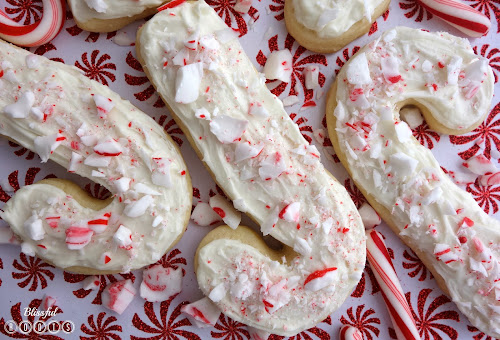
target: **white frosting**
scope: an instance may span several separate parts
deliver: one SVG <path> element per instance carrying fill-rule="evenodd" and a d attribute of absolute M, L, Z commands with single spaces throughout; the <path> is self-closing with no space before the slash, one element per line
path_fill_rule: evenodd
<path fill-rule="evenodd" d="M 410 245 L 421 252 L 425 258 L 444 279 L 452 299 L 475 326 L 495 338 L 500 337 L 500 315 L 497 311 L 500 306 L 495 292 L 500 291 L 499 249 L 500 223 L 481 209 L 471 195 L 457 187 L 442 170 L 430 151 L 413 138 L 409 138 L 400 125 L 406 123 L 398 121 L 397 103 L 412 98 L 430 110 L 437 121 L 451 129 L 468 129 L 488 112 L 493 93 L 493 74 L 486 62 L 474 54 L 467 40 L 454 37 L 446 33 L 432 33 L 401 27 L 387 32 L 379 39 L 364 47 L 340 72 L 337 79 L 336 134 L 354 180 L 392 214 L 391 218 Z M 359 58 L 368 64 L 370 82 L 355 86 L 349 79 L 348 74 Z"/>
<path fill-rule="evenodd" d="M 352 25 L 366 17 L 371 22 L 374 11 L 384 0 L 296 0 L 292 0 L 293 7 L 295 11 L 295 16 L 298 22 L 307 28 L 317 32 L 320 37 L 329 38 L 339 37 L 351 28 Z"/>
<path fill-rule="evenodd" d="M 39 57 L 36 68 L 28 68 L 25 61 L 34 55 L 1 41 L 0 63 L 7 65 L 15 72 L 18 81 L 4 81 L 4 86 L 0 88 L 0 134 L 7 136 L 25 147 L 42 153 L 42 159 L 50 159 L 76 173 L 108 188 L 115 196 L 111 203 L 100 211 L 85 208 L 58 188 L 45 184 L 35 184 L 21 188 L 5 206 L 2 216 L 16 233 L 41 256 L 59 267 L 82 266 L 111 271 L 119 271 L 139 268 L 157 261 L 172 245 L 183 232 L 191 207 L 191 189 L 184 162 L 173 143 L 165 138 L 163 129 L 148 116 L 104 86 L 83 76 L 77 69 Z M 41 108 L 42 116 L 41 122 L 36 116 L 28 115 L 24 118 L 11 118 L 5 109 L 20 101 L 29 90 L 33 95 L 32 106 Z M 98 108 L 98 95 L 114 105 L 106 107 L 106 113 Z M 166 177 L 172 178 L 169 186 L 164 181 L 156 184 L 155 178 Z M 152 222 L 160 216 L 163 221 L 154 228 Z M 161 167 L 161 162 L 167 163 L 168 167 Z"/>
<path fill-rule="evenodd" d="M 94 19 L 106 20 L 107 19 L 114 19 L 124 17 L 130 17 L 141 13 L 148 9 L 159 6 L 166 1 L 164 0 L 69 0 L 73 15 L 80 21 L 85 22 Z"/>
<path fill-rule="evenodd" d="M 199 252 L 197 276 L 201 291 L 214 299 L 221 310 L 232 318 L 256 328 L 283 335 L 293 335 L 318 323 L 339 307 L 360 279 L 365 261 L 365 236 L 361 220 L 347 192 L 324 168 L 319 159 L 319 152 L 303 138 L 298 128 L 287 115 L 280 100 L 269 92 L 261 75 L 257 73 L 237 40 L 228 36 L 226 25 L 213 10 L 201 0 L 161 12 L 143 26 L 139 39 L 140 51 L 153 82 L 192 138 L 203 159 L 229 197 L 236 200 L 261 226 L 262 231 L 301 253 L 285 264 L 273 261 L 249 245 L 231 239 L 219 239 L 203 247 Z M 175 103 L 177 67 L 172 60 L 184 51 L 185 42 L 191 39 L 192 32 L 199 32 L 200 40 L 216 39 L 216 49 L 198 49 L 191 53 L 187 63 L 201 62 L 204 68 L 198 98 L 190 104 Z M 227 123 L 227 134 L 221 129 L 213 130 L 214 117 L 230 117 L 233 121 Z M 266 115 L 253 115 L 252 106 L 258 103 L 265 109 Z M 206 114 L 199 114 L 202 107 L 212 115 L 212 120 L 207 120 Z M 279 212 L 292 203 L 289 216 Z M 254 148 L 241 148 L 247 143 Z M 327 269 L 336 274 L 327 274 Z"/>

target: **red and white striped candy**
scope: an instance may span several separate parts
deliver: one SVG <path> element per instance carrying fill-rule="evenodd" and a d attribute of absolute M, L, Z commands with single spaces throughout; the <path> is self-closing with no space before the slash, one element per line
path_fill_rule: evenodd
<path fill-rule="evenodd" d="M 367 258 L 373 270 L 374 275 L 381 288 L 383 297 L 389 311 L 390 316 L 396 331 L 397 339 L 401 340 L 420 339 L 418 330 L 397 276 L 384 241 L 381 234 L 375 230 L 369 230 L 367 233 Z"/>
<path fill-rule="evenodd" d="M 363 338 L 362 333 L 356 328 L 352 326 L 348 325 L 344 325 L 340 330 L 339 334 L 340 338 L 340 340 L 362 340 Z"/>
<path fill-rule="evenodd" d="M 472 37 L 480 37 L 488 33 L 491 25 L 490 19 L 483 14 L 469 6 L 461 3 L 455 0 L 419 0 L 420 4 L 430 12 L 462 32 Z"/>
<path fill-rule="evenodd" d="M 93 220 L 90 220 L 86 223 L 88 224 L 88 228 L 92 230 L 97 234 L 101 233 L 105 231 L 108 225 L 110 217 L 111 217 L 111 211 L 100 216 Z"/>
<path fill-rule="evenodd" d="M 121 315 L 132 301 L 136 294 L 136 290 L 133 285 L 131 280 L 123 280 L 111 284 L 107 286 L 102 295 L 102 302 L 104 306 L 116 312 Z"/>
<path fill-rule="evenodd" d="M 94 234 L 94 231 L 88 228 L 84 228 L 75 226 L 71 226 L 66 231 L 66 242 L 68 249 L 72 250 L 81 249 L 89 243 L 90 243 L 92 235 Z"/>
<path fill-rule="evenodd" d="M 26 25 L 16 22 L 9 18 L 4 12 L 0 10 L 0 37 L 17 45 L 29 47 L 42 45 L 54 39 L 61 30 L 65 20 L 66 11 L 65 8 L 65 1 L 61 0 L 42 0 L 43 12 L 42 19 L 39 21 L 32 24 Z"/>
<path fill-rule="evenodd" d="M 196 324 L 199 328 L 203 328 L 213 326 L 216 324 L 221 312 L 216 305 L 211 302 L 207 297 L 187 305 L 182 306 L 181 312 L 187 314 L 194 324 Z"/>

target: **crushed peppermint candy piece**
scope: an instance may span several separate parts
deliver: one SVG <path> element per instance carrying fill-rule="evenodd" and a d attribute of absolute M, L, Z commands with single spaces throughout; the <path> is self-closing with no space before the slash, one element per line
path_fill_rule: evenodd
<path fill-rule="evenodd" d="M 94 94 L 93 97 L 95 103 L 99 114 L 104 115 L 102 114 L 107 114 L 113 109 L 115 105 L 113 101 L 111 99 L 98 94 Z"/>
<path fill-rule="evenodd" d="M 184 46 L 190 50 L 195 51 L 197 50 L 199 38 L 199 34 L 200 34 L 199 30 L 196 30 L 189 36 L 187 38 L 184 42 Z"/>
<path fill-rule="evenodd" d="M 266 340 L 270 337 L 271 333 L 255 328 L 248 326 L 247 325 L 247 329 L 250 335 L 250 339 L 253 340 Z"/>
<path fill-rule="evenodd" d="M 224 285 L 224 283 L 221 283 L 212 289 L 208 297 L 208 298 L 214 302 L 218 302 L 222 300 L 226 295 L 226 289 Z"/>
<path fill-rule="evenodd" d="M 89 8 L 90 8 L 94 10 L 99 13 L 104 13 L 107 11 L 108 7 L 107 3 L 103 0 L 85 0 L 85 2 Z"/>
<path fill-rule="evenodd" d="M 273 229 L 278 221 L 279 217 L 279 212 L 278 207 L 275 207 L 268 215 L 261 224 L 261 231 L 264 236 L 270 234 Z"/>
<path fill-rule="evenodd" d="M 226 115 L 219 115 L 210 122 L 210 130 L 217 138 L 221 143 L 234 143 L 238 141 L 244 133 L 246 128 L 248 124 L 247 120 L 236 119 Z"/>
<path fill-rule="evenodd" d="M 169 188 L 172 186 L 170 174 L 170 162 L 168 159 L 157 157 L 153 157 L 152 162 L 152 180 L 153 184 Z"/>
<path fill-rule="evenodd" d="M 401 178 L 408 177 L 406 176 L 411 176 L 414 172 L 418 164 L 418 160 L 402 152 L 398 152 L 391 155 L 389 161 L 395 175 Z"/>
<path fill-rule="evenodd" d="M 373 81 L 370 76 L 370 72 L 367 59 L 365 53 L 360 53 L 353 59 L 349 62 L 347 70 L 347 78 L 350 84 L 361 85 L 369 84 Z"/>
<path fill-rule="evenodd" d="M 126 31 L 122 30 L 119 30 L 116 34 L 112 39 L 112 40 L 116 45 L 123 46 L 134 46 L 135 43 L 135 39 L 128 36 Z"/>
<path fill-rule="evenodd" d="M 87 222 L 88 226 L 89 229 L 93 230 L 95 234 L 103 233 L 106 229 L 108 225 L 109 221 L 111 217 L 111 212 L 107 212 L 96 218 Z"/>
<path fill-rule="evenodd" d="M 237 144 L 235 150 L 235 162 L 238 163 L 244 160 L 257 157 L 262 151 L 264 147 L 264 143 L 260 142 L 257 144 L 252 145 L 249 141 L 247 142 L 242 142 Z"/>
<path fill-rule="evenodd" d="M 26 65 L 29 69 L 33 69 L 37 68 L 40 62 L 40 58 L 38 55 L 32 54 L 30 54 L 26 56 L 25 61 Z"/>
<path fill-rule="evenodd" d="M 415 129 L 422 124 L 423 124 L 424 120 L 420 111 L 417 107 L 412 107 L 406 106 L 408 107 L 403 107 L 400 111 L 400 115 L 402 119 L 406 122 L 411 129 Z"/>
<path fill-rule="evenodd" d="M 395 127 L 396 135 L 398 139 L 401 143 L 403 143 L 409 140 L 410 140 L 413 135 L 413 133 L 408 124 L 403 121 L 399 121 L 395 123 Z"/>
<path fill-rule="evenodd" d="M 234 208 L 241 212 L 245 212 L 247 211 L 247 207 L 245 202 L 244 199 L 238 198 L 233 200 L 233 204 Z"/>
<path fill-rule="evenodd" d="M 41 308 L 45 311 L 49 311 L 54 307 L 57 299 L 49 295 L 45 294 L 43 298 L 42 299 Z"/>
<path fill-rule="evenodd" d="M 259 175 L 263 180 L 271 180 L 276 178 L 282 174 L 286 170 L 287 166 L 282 156 L 279 152 L 275 152 L 275 153 L 267 156 L 264 160 L 260 162 Z"/>
<path fill-rule="evenodd" d="M 227 225 L 233 229 L 236 229 L 239 225 L 241 221 L 241 214 L 237 211 L 234 208 L 229 202 L 220 195 L 215 195 L 209 199 L 209 204 L 213 210 L 213 211 L 217 213 Z"/>
<path fill-rule="evenodd" d="M 401 75 L 399 71 L 399 62 L 397 58 L 393 56 L 389 56 L 391 57 L 383 57 L 381 60 L 381 65 L 382 73 L 387 82 L 394 84 L 398 82 L 402 79 Z"/>
<path fill-rule="evenodd" d="M 35 137 L 34 144 L 35 152 L 40 156 L 42 164 L 43 163 L 47 162 L 50 156 L 60 144 L 59 137 L 60 139 L 60 134 L 52 134 L 54 135 L 40 136 Z"/>
<path fill-rule="evenodd" d="M 100 281 L 101 283 L 99 276 L 93 275 L 85 278 L 82 282 L 82 288 L 85 290 L 95 290 L 99 288 L 100 286 Z"/>
<path fill-rule="evenodd" d="M 461 185 L 465 185 L 474 183 L 477 178 L 477 174 L 476 174 L 469 172 L 468 173 L 462 172 L 457 172 L 451 171 L 449 170 L 447 174 L 453 179 L 455 183 Z"/>
<path fill-rule="evenodd" d="M 269 112 L 266 109 L 262 103 L 258 102 L 251 102 L 249 106 L 249 115 L 255 116 L 259 118 L 266 118 L 269 116 Z"/>
<path fill-rule="evenodd" d="M 209 204 L 203 202 L 199 202 L 194 209 L 192 213 L 191 218 L 195 223 L 201 226 L 207 226 L 217 222 L 221 221 L 221 217 L 213 210 Z"/>
<path fill-rule="evenodd" d="M 199 96 L 200 88 L 201 81 L 203 77 L 203 63 L 199 62 L 194 63 L 180 67 L 177 71 L 176 80 L 176 84 L 175 101 L 178 103 L 188 104 L 193 102 L 197 100 Z"/>
<path fill-rule="evenodd" d="M 381 223 L 381 219 L 379 215 L 369 204 L 365 202 L 362 205 L 359 209 L 359 213 L 361 217 L 363 223 L 365 227 L 365 229 L 372 229 L 377 226 Z"/>
<path fill-rule="evenodd" d="M 83 159 L 83 156 L 79 154 L 72 151 L 72 153 L 70 161 L 67 170 L 68 168 L 68 172 L 75 172 L 79 164 L 81 164 Z"/>
<path fill-rule="evenodd" d="M 45 230 L 44 230 L 42 221 L 35 212 L 31 217 L 24 222 L 24 228 L 26 232 L 31 239 L 36 241 L 41 240 L 44 238 L 45 234 Z"/>
<path fill-rule="evenodd" d="M 294 202 L 292 203 L 287 205 L 283 208 L 279 214 L 279 218 L 284 220 L 288 222 L 293 222 L 298 223 L 300 218 L 300 202 Z"/>
<path fill-rule="evenodd" d="M 128 280 L 124 280 L 112 283 L 107 286 L 103 292 L 102 297 L 102 301 L 104 306 L 117 313 L 121 315 L 129 305 L 133 299 L 136 294 L 136 290 L 132 283 L 130 279 Z"/>
<path fill-rule="evenodd" d="M 462 164 L 472 172 L 478 175 L 485 175 L 494 173 L 498 172 L 496 167 L 491 160 L 487 158 L 482 154 L 478 154 L 470 158 Z"/>
<path fill-rule="evenodd" d="M 4 112 L 8 117 L 16 119 L 24 118 L 28 117 L 35 100 L 34 93 L 30 91 L 26 91 L 21 95 L 16 103 L 10 104 L 4 107 Z"/>
<path fill-rule="evenodd" d="M 298 96 L 292 95 L 287 97 L 286 97 L 282 99 L 283 106 L 286 107 L 292 106 L 296 104 L 300 101 Z"/>
<path fill-rule="evenodd" d="M 222 29 L 215 32 L 215 34 L 219 42 L 223 44 L 225 44 L 229 42 L 238 38 L 238 35 L 232 28 L 228 27 L 223 29 Z"/>
<path fill-rule="evenodd" d="M 123 152 L 123 148 L 118 142 L 113 139 L 109 139 L 97 144 L 94 148 L 94 152 L 99 155 L 102 156 L 106 156 L 110 157 L 119 155 Z"/>
<path fill-rule="evenodd" d="M 124 210 L 124 214 L 129 217 L 135 218 L 136 217 L 142 216 L 153 203 L 154 202 L 154 198 L 150 195 L 145 195 L 141 199 L 132 202 L 127 205 Z"/>
<path fill-rule="evenodd" d="M 240 13 L 245 14 L 249 11 L 252 5 L 252 0 L 236 0 L 236 2 L 234 6 L 233 7 L 234 10 Z"/>
<path fill-rule="evenodd" d="M 192 318 L 195 322 L 198 327 L 206 327 L 215 326 L 218 320 L 221 313 L 217 306 L 212 303 L 207 297 L 187 305 L 181 306 L 181 312 L 186 314 Z"/>
<path fill-rule="evenodd" d="M 205 108 L 203 107 L 199 109 L 196 109 L 195 112 L 195 117 L 199 118 L 200 119 L 210 120 L 211 119 L 211 115 L 209 111 Z"/>
<path fill-rule="evenodd" d="M 290 83 L 293 70 L 293 58 L 289 49 L 284 49 L 279 51 L 275 51 L 270 54 L 267 60 L 263 71 L 266 78 L 272 80 L 280 80 L 286 83 Z"/>
<path fill-rule="evenodd" d="M 92 154 L 86 158 L 85 159 L 83 163 L 86 165 L 94 167 L 100 167 L 104 168 L 108 167 L 111 161 L 111 157 L 103 156 L 101 156 L 97 154 Z"/>
<path fill-rule="evenodd" d="M 306 88 L 310 90 L 319 87 L 319 69 L 317 66 L 309 65 L 304 69 L 305 82 Z"/>
<path fill-rule="evenodd" d="M 140 296 L 147 301 L 152 302 L 156 302 L 168 300 L 171 297 L 178 294 L 182 291 L 182 278 L 183 276 L 181 267 L 177 269 L 169 268 L 164 268 L 161 264 L 157 264 L 148 268 L 144 269 L 142 282 L 140 286 Z"/>
<path fill-rule="evenodd" d="M 132 238 L 132 234 L 131 230 L 123 225 L 120 225 L 116 232 L 114 233 L 113 238 L 114 243 L 121 247 L 125 248 L 129 246 L 133 243 Z"/>
<path fill-rule="evenodd" d="M 486 186 L 499 185 L 500 183 L 500 172 L 497 172 L 492 174 L 480 176 L 480 181 L 481 185 Z"/>
<path fill-rule="evenodd" d="M 310 245 L 308 241 L 300 237 L 298 237 L 295 241 L 293 248 L 294 250 L 295 251 L 304 256 L 305 256 L 309 255 L 312 251 L 312 247 Z"/>
<path fill-rule="evenodd" d="M 424 60 L 422 64 L 422 70 L 424 73 L 428 73 L 428 72 L 432 71 L 433 66 L 431 62 L 428 60 Z"/>
<path fill-rule="evenodd" d="M 451 60 L 447 66 L 447 80 L 449 85 L 457 85 L 461 68 L 463 61 L 464 60 L 460 57 L 456 56 L 452 56 Z"/>
<path fill-rule="evenodd" d="M 304 286 L 307 291 L 312 291 L 314 292 L 320 290 L 329 286 L 333 284 L 336 280 L 338 275 L 336 267 L 326 268 L 327 269 L 318 270 L 312 273 L 306 278 L 304 282 Z"/>
<path fill-rule="evenodd" d="M 458 260 L 458 256 L 454 253 L 448 245 L 444 244 L 436 244 L 435 248 L 434 249 L 434 256 L 435 254 L 437 260 L 441 261 L 447 264 L 454 262 Z"/>
<path fill-rule="evenodd" d="M 117 192 L 119 193 L 123 193 L 129 190 L 130 186 L 131 179 L 126 177 L 122 177 L 114 181 L 114 186 Z"/>
<path fill-rule="evenodd" d="M 10 227 L 0 227 L 0 244 L 18 244 L 17 238 L 15 236 Z"/>
<path fill-rule="evenodd" d="M 94 233 L 92 229 L 81 227 L 76 226 L 72 226 L 65 230 L 66 236 L 66 242 L 68 249 L 73 250 L 81 249 L 90 243 L 92 237 Z"/>
<path fill-rule="evenodd" d="M 22 242 L 21 245 L 21 252 L 28 256 L 32 256 L 34 257 L 36 255 L 35 248 L 34 246 L 27 242 Z"/>

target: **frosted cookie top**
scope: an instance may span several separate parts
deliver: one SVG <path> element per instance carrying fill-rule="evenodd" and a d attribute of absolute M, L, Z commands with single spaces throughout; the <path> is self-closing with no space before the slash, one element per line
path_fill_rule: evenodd
<path fill-rule="evenodd" d="M 317 32 L 319 36 L 326 38 L 332 38 L 340 36 L 346 32 L 357 22 L 366 17 L 370 22 L 375 9 L 385 0 L 295 0 L 291 0 L 293 5 L 297 21 L 307 28 Z"/>
<path fill-rule="evenodd" d="M 204 1 L 188 2 L 160 12 L 142 27 L 138 40 L 139 51 L 149 76 L 162 96 L 166 100 L 217 181 L 239 209 L 251 215 L 260 226 L 263 234 L 268 234 L 294 249 L 291 261 L 284 263 L 274 261 L 251 246 L 235 240 L 220 239 L 200 248 L 197 275 L 201 290 L 229 316 L 253 327 L 284 335 L 293 335 L 320 322 L 339 306 L 350 293 L 360 278 L 365 264 L 365 239 L 363 226 L 355 206 L 346 191 L 322 166 L 318 150 L 304 139 L 296 124 L 287 115 L 280 100 L 267 89 L 263 76 L 257 72 L 232 31 Z"/>
<path fill-rule="evenodd" d="M 0 81 L 0 133 L 39 154 L 43 163 L 50 159 L 81 176 L 86 177 L 107 188 L 113 195 L 112 203 L 99 211 L 83 207 L 74 199 L 58 188 L 45 184 L 35 184 L 21 188 L 5 206 L 1 217 L 9 223 L 13 231 L 23 239 L 23 251 L 32 255 L 37 254 L 61 268 L 81 266 L 108 271 L 126 271 L 144 266 L 157 261 L 183 233 L 191 210 L 191 186 L 185 163 L 172 140 L 167 139 L 162 128 L 148 116 L 104 86 L 83 76 L 76 68 L 64 65 L 30 53 L 0 41 L 0 65 L 3 76 Z"/>
<path fill-rule="evenodd" d="M 165 0 L 69 0 L 73 13 L 77 16 L 79 20 L 85 22 L 94 19 L 114 19 L 124 17 L 130 17 L 142 13 L 147 9 L 160 6 Z"/>

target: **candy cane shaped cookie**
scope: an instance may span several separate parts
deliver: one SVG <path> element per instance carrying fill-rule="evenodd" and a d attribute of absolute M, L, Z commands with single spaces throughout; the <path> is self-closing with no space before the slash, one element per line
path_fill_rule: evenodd
<path fill-rule="evenodd" d="M 110 32 L 115 31 L 133 22 L 154 14 L 159 6 L 167 2 L 166 0 L 68 0 L 75 22 L 82 29 L 93 32 Z M 179 0 L 174 0 L 171 2 L 179 2 Z"/>
<path fill-rule="evenodd" d="M 362 222 L 347 192 L 324 168 L 319 160 L 319 152 L 303 138 L 298 128 L 287 115 L 280 100 L 271 94 L 265 85 L 265 79 L 255 70 L 231 29 L 227 27 L 214 10 L 203 1 L 189 2 L 160 12 L 141 28 L 137 41 L 138 57 L 152 82 L 170 108 L 176 120 L 215 179 L 239 209 L 247 213 L 259 224 L 264 235 L 268 234 L 285 244 L 284 251 L 272 251 L 266 246 L 261 237 L 250 229 L 240 226 L 233 230 L 228 227 L 217 228 L 206 236 L 198 247 L 195 267 L 200 288 L 225 314 L 254 328 L 281 335 L 293 335 L 322 321 L 344 301 L 360 278 L 365 260 L 365 237 Z"/>
<path fill-rule="evenodd" d="M 303 46 L 312 51 L 320 53 L 331 53 L 339 50 L 362 35 L 368 32 L 373 22 L 387 10 L 391 0 L 355 0 L 343 1 L 321 0 L 317 1 L 305 0 L 285 0 L 285 7 L 284 11 L 286 27 L 290 34 Z"/>
<path fill-rule="evenodd" d="M 0 65 L 2 74 L 0 90 L 0 134 L 39 154 L 43 163 L 50 159 L 78 175 L 88 178 L 105 187 L 112 193 L 112 197 L 105 201 L 89 198 L 77 185 L 65 180 L 48 180 L 21 188 L 4 206 L 1 216 L 22 240 L 22 250 L 31 255 L 36 255 L 61 268 L 86 274 L 130 271 L 155 262 L 182 236 L 187 225 L 191 209 L 191 182 L 184 162 L 175 144 L 152 119 L 108 88 L 84 76 L 75 68 L 37 56 L 0 40 Z"/>
<path fill-rule="evenodd" d="M 337 154 L 372 206 L 404 242 L 413 249 L 432 272 L 440 286 L 453 300 L 474 326 L 493 337 L 500 337 L 500 283 L 499 260 L 500 223 L 481 209 L 471 195 L 457 187 L 442 170 L 430 151 L 413 138 L 411 128 L 404 122 L 399 120 L 399 109 L 409 103 L 419 107 L 431 127 L 439 132 L 457 134 L 469 131 L 480 124 L 489 110 L 493 92 L 493 75 L 487 61 L 475 55 L 467 40 L 444 33 L 430 33 L 413 29 L 400 27 L 391 30 L 363 48 L 343 67 L 329 93 L 327 105 L 327 119 L 329 132 Z"/>

